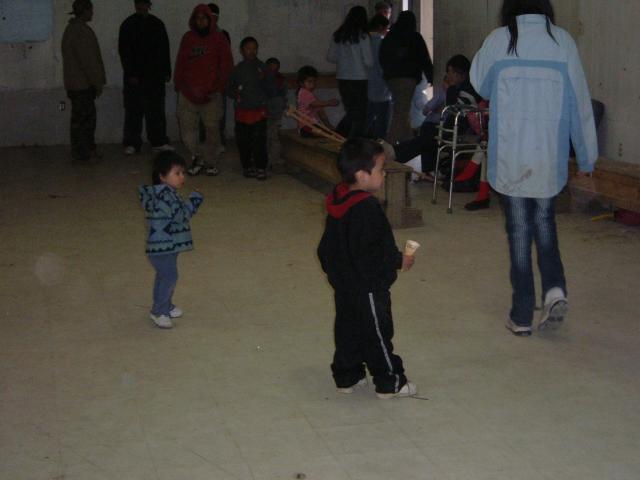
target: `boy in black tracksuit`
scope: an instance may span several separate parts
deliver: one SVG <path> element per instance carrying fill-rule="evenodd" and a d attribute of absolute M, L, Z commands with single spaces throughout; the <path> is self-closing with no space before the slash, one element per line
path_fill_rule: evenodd
<path fill-rule="evenodd" d="M 415 395 L 418 389 L 406 379 L 401 358 L 393 353 L 393 327 L 389 289 L 396 279 L 398 269 L 408 270 L 413 264 L 413 257 L 403 256 L 396 246 L 392 230 L 379 202 L 372 194 L 383 186 L 385 154 L 382 146 L 372 140 L 352 139 L 344 144 L 338 157 L 338 167 L 344 181 L 327 197 L 326 204 L 328 212 L 324 234 L 318 248 L 318 254 L 322 267 L 335 291 L 335 355 L 331 367 L 339 393 L 352 393 L 354 388 L 366 384 L 365 363 L 373 379 L 379 398 Z"/>

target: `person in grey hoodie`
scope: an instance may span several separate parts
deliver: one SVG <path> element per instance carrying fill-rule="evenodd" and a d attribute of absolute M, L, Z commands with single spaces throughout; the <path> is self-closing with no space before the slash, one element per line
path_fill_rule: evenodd
<path fill-rule="evenodd" d="M 336 78 L 338 79 L 339 90 L 345 110 L 345 116 L 337 127 L 338 132 L 351 138 L 365 136 L 367 127 L 368 82 L 369 70 L 374 65 L 370 39 L 368 32 L 368 21 L 366 9 L 361 6 L 355 6 L 350 9 L 342 25 L 334 32 L 327 54 L 327 61 L 337 64 Z"/>
<path fill-rule="evenodd" d="M 95 99 L 101 95 L 103 88 L 106 83 L 106 76 L 100 49 L 95 33 L 87 24 L 93 17 L 93 6 L 90 0 L 75 0 L 72 7 L 74 18 L 70 19 L 63 35 L 61 44 L 63 63 L 64 86 L 72 105 L 70 134 L 71 152 L 73 160 L 79 162 L 87 162 L 93 157 L 99 157 L 96 153 L 95 135 L 96 123 L 96 114 Z"/>

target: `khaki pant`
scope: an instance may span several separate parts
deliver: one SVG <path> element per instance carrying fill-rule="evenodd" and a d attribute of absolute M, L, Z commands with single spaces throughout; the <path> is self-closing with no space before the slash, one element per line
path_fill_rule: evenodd
<path fill-rule="evenodd" d="M 410 123 L 410 110 L 415 88 L 417 84 L 414 78 L 396 78 L 387 80 L 387 84 L 392 94 L 393 102 L 392 120 L 387 140 L 392 144 L 398 141 L 410 140 L 413 136 L 413 132 Z"/>
<path fill-rule="evenodd" d="M 193 156 L 197 157 L 201 164 L 207 167 L 217 166 L 220 122 L 223 114 L 223 98 L 221 94 L 212 94 L 210 101 L 204 104 L 195 104 L 179 93 L 177 113 L 180 129 L 183 142 Z M 199 133 L 199 123 L 201 119 L 206 131 L 206 139 L 203 145 L 198 143 Z"/>

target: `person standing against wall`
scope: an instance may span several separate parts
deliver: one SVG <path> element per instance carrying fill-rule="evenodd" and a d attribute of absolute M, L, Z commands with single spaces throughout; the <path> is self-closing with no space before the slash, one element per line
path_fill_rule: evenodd
<path fill-rule="evenodd" d="M 367 128 L 367 97 L 369 69 L 373 66 L 373 59 L 370 38 L 368 32 L 368 21 L 366 9 L 361 6 L 355 6 L 350 9 L 342 25 L 333 34 L 327 54 L 327 61 L 337 64 L 336 77 L 338 81 L 339 91 L 345 110 L 345 116 L 337 128 L 340 133 L 351 138 L 365 136 Z"/>
<path fill-rule="evenodd" d="M 229 75 L 233 66 L 230 46 L 223 34 L 216 29 L 212 12 L 207 5 L 201 4 L 195 7 L 189 21 L 190 30 L 183 36 L 177 58 L 174 76 L 175 87 L 178 94 L 178 117 L 183 141 L 192 154 L 192 164 L 188 170 L 189 175 L 197 175 L 203 171 L 210 176 L 218 175 L 219 171 L 217 163 L 218 153 L 219 128 L 223 110 L 223 95 Z M 201 152 L 198 141 L 200 119 L 206 128 L 206 142 Z"/>
<path fill-rule="evenodd" d="M 123 143 L 125 155 L 131 155 L 140 151 L 142 144 L 141 133 L 144 119 L 146 127 L 147 138 L 155 151 L 173 150 L 166 133 L 165 98 L 165 83 L 171 79 L 171 66 L 169 40 L 164 22 L 149 13 L 151 5 L 151 0 L 134 0 L 136 12 L 125 20 L 120 26 L 118 46 L 123 72 L 123 88 L 125 115 Z"/>
<path fill-rule="evenodd" d="M 570 139 L 575 148 L 580 178 L 591 174 L 598 156 L 597 139 L 589 89 L 575 42 L 567 32 L 554 24 L 554 11 L 550 0 L 504 0 L 501 13 L 502 27 L 490 34 L 472 62 L 471 82 L 480 95 L 490 101 L 489 150 L 488 178 L 492 187 L 502 195 L 511 259 L 512 307 L 506 326 L 515 335 L 530 336 L 536 299 L 531 256 L 532 242 L 536 242 L 538 263 L 542 279 L 542 295 L 543 309 L 537 328 L 561 324 L 568 310 L 566 280 L 559 250 L 555 218 L 554 200 L 567 183 Z"/>
<path fill-rule="evenodd" d="M 97 157 L 95 140 L 96 120 L 95 99 L 100 96 L 106 83 L 106 76 L 99 44 L 96 36 L 92 29 L 86 24 L 93 19 L 93 6 L 91 0 L 74 0 L 72 7 L 74 18 L 70 19 L 62 38 L 62 49 L 64 86 L 72 105 L 70 132 L 71 152 L 73 160 L 79 162 L 87 162 Z"/>
<path fill-rule="evenodd" d="M 389 34 L 385 36 L 380 47 L 379 59 L 388 85 L 393 97 L 393 110 L 392 121 L 388 138 L 390 144 L 412 138 L 412 130 L 409 121 L 409 113 L 415 88 L 424 76 L 429 84 L 433 84 L 433 64 L 427 46 L 421 34 L 417 32 L 417 19 L 412 11 L 403 11 L 399 16 L 397 22 L 392 26 Z"/>

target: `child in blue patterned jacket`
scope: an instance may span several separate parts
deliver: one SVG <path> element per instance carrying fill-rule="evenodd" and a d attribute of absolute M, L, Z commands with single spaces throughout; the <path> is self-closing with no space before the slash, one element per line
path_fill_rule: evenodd
<path fill-rule="evenodd" d="M 173 328 L 172 320 L 182 316 L 183 312 L 172 303 L 172 297 L 178 279 L 177 264 L 177 257 L 180 252 L 194 249 L 189 220 L 196 212 L 203 201 L 202 195 L 198 192 L 192 192 L 186 202 L 181 199 L 177 192 L 185 183 L 184 173 L 186 165 L 184 159 L 173 151 L 159 153 L 154 160 L 152 177 L 153 185 L 139 187 L 140 200 L 145 211 L 148 225 L 148 235 L 146 251 L 150 261 L 156 272 L 153 293 L 153 305 L 150 317 L 159 328 Z"/>

